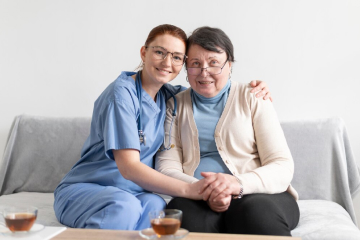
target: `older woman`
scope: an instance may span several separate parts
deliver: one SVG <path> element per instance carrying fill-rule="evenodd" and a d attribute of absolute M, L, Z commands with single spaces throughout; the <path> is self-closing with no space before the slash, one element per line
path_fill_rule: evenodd
<path fill-rule="evenodd" d="M 272 235 L 291 235 L 290 231 L 295 228 L 299 220 L 299 209 L 296 201 L 299 197 L 290 184 L 293 176 L 294 167 L 293 160 L 271 101 L 258 100 L 251 92 L 249 85 L 241 84 L 231 80 L 231 69 L 234 61 L 233 46 L 227 35 L 218 28 L 202 27 L 195 30 L 188 39 L 187 59 L 186 64 L 188 81 L 192 87 L 176 96 L 178 114 L 173 123 L 172 109 L 174 109 L 174 100 L 169 101 L 165 127 L 166 135 L 165 144 L 172 147 L 167 151 L 158 152 L 156 160 L 156 169 L 162 173 L 189 183 L 193 183 L 204 177 L 208 184 L 204 184 L 203 201 L 178 197 L 171 200 L 167 208 L 177 208 L 183 211 L 182 227 L 191 231 Z"/>

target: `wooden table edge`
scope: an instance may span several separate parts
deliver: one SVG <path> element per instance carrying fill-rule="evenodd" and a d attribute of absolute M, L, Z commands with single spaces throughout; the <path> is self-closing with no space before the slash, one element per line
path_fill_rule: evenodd
<path fill-rule="evenodd" d="M 90 240 L 95 239 L 99 239 L 103 240 L 112 239 L 132 240 L 135 239 L 139 240 L 143 240 L 145 238 L 140 237 L 138 231 L 114 230 L 90 229 L 83 229 L 67 228 L 67 229 L 51 239 L 56 240 L 83 240 L 88 239 Z M 189 235 L 182 239 L 187 240 L 201 240 L 205 239 L 214 240 L 220 239 L 255 240 L 301 240 L 301 237 L 271 236 L 253 235 L 231 234 L 200 233 L 189 233 Z"/>

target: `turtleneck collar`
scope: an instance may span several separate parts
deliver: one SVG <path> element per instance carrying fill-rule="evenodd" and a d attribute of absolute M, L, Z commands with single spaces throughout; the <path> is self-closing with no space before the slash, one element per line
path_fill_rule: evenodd
<path fill-rule="evenodd" d="M 193 90 L 192 88 L 191 91 L 191 95 L 196 98 L 196 100 L 202 103 L 215 103 L 221 100 L 221 99 L 226 92 L 230 89 L 231 83 L 230 79 L 229 78 L 226 84 L 223 88 L 216 96 L 209 98 L 206 97 L 201 95 Z"/>

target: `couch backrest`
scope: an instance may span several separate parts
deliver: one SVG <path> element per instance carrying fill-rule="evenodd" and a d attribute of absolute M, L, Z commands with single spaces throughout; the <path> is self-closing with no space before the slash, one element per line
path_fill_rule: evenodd
<path fill-rule="evenodd" d="M 321 199 L 336 202 L 343 206 L 349 213 L 354 220 L 355 218 L 354 210 L 353 208 L 352 199 L 360 188 L 360 179 L 359 168 L 353 156 L 344 122 L 339 118 L 330 118 L 325 119 L 285 122 L 281 123 L 286 139 L 294 160 L 295 170 L 292 184 L 299 194 L 299 198 L 303 200 L 312 199 Z"/>
<path fill-rule="evenodd" d="M 29 116 L 19 116 L 15 118 L 3 158 L 0 164 L 0 195 L 26 191 L 33 192 L 53 192 L 62 178 L 80 158 L 80 151 L 89 133 L 91 118 L 49 118 Z M 352 154 L 345 126 L 342 120 L 338 118 L 331 118 L 322 120 L 282 122 L 281 124 L 295 163 L 295 171 L 292 184 L 299 194 L 300 199 L 322 199 L 336 202 L 343 206 L 349 213 L 353 212 L 351 197 L 359 191 L 360 181 L 359 169 Z"/>
<path fill-rule="evenodd" d="M 16 192 L 53 192 L 63 177 L 80 158 L 80 151 L 89 133 L 91 118 L 50 118 L 29 116 L 23 115 L 15 118 L 9 137 L 2 161 L 0 163 L 0 195 L 9 194 Z"/>

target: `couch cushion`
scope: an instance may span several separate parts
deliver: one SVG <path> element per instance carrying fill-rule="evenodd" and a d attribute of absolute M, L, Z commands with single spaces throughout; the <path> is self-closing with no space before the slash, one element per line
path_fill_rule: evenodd
<path fill-rule="evenodd" d="M 360 240 L 360 230 L 356 227 L 348 213 L 345 209 L 338 204 L 333 202 L 322 200 L 299 200 L 298 204 L 300 208 L 300 221 L 297 227 L 292 232 L 292 236 L 300 237 L 304 240 L 349 240 Z"/>
<path fill-rule="evenodd" d="M 4 195 L 0 197 L 0 211 L 7 206 L 34 206 L 38 208 L 38 216 L 36 222 L 42 224 L 46 226 L 65 226 L 60 224 L 56 218 L 55 213 L 53 208 L 54 198 L 54 193 L 48 193 L 26 192 L 22 192 L 8 195 Z M 0 222 L 4 222 L 4 218 L 0 218 Z"/>

